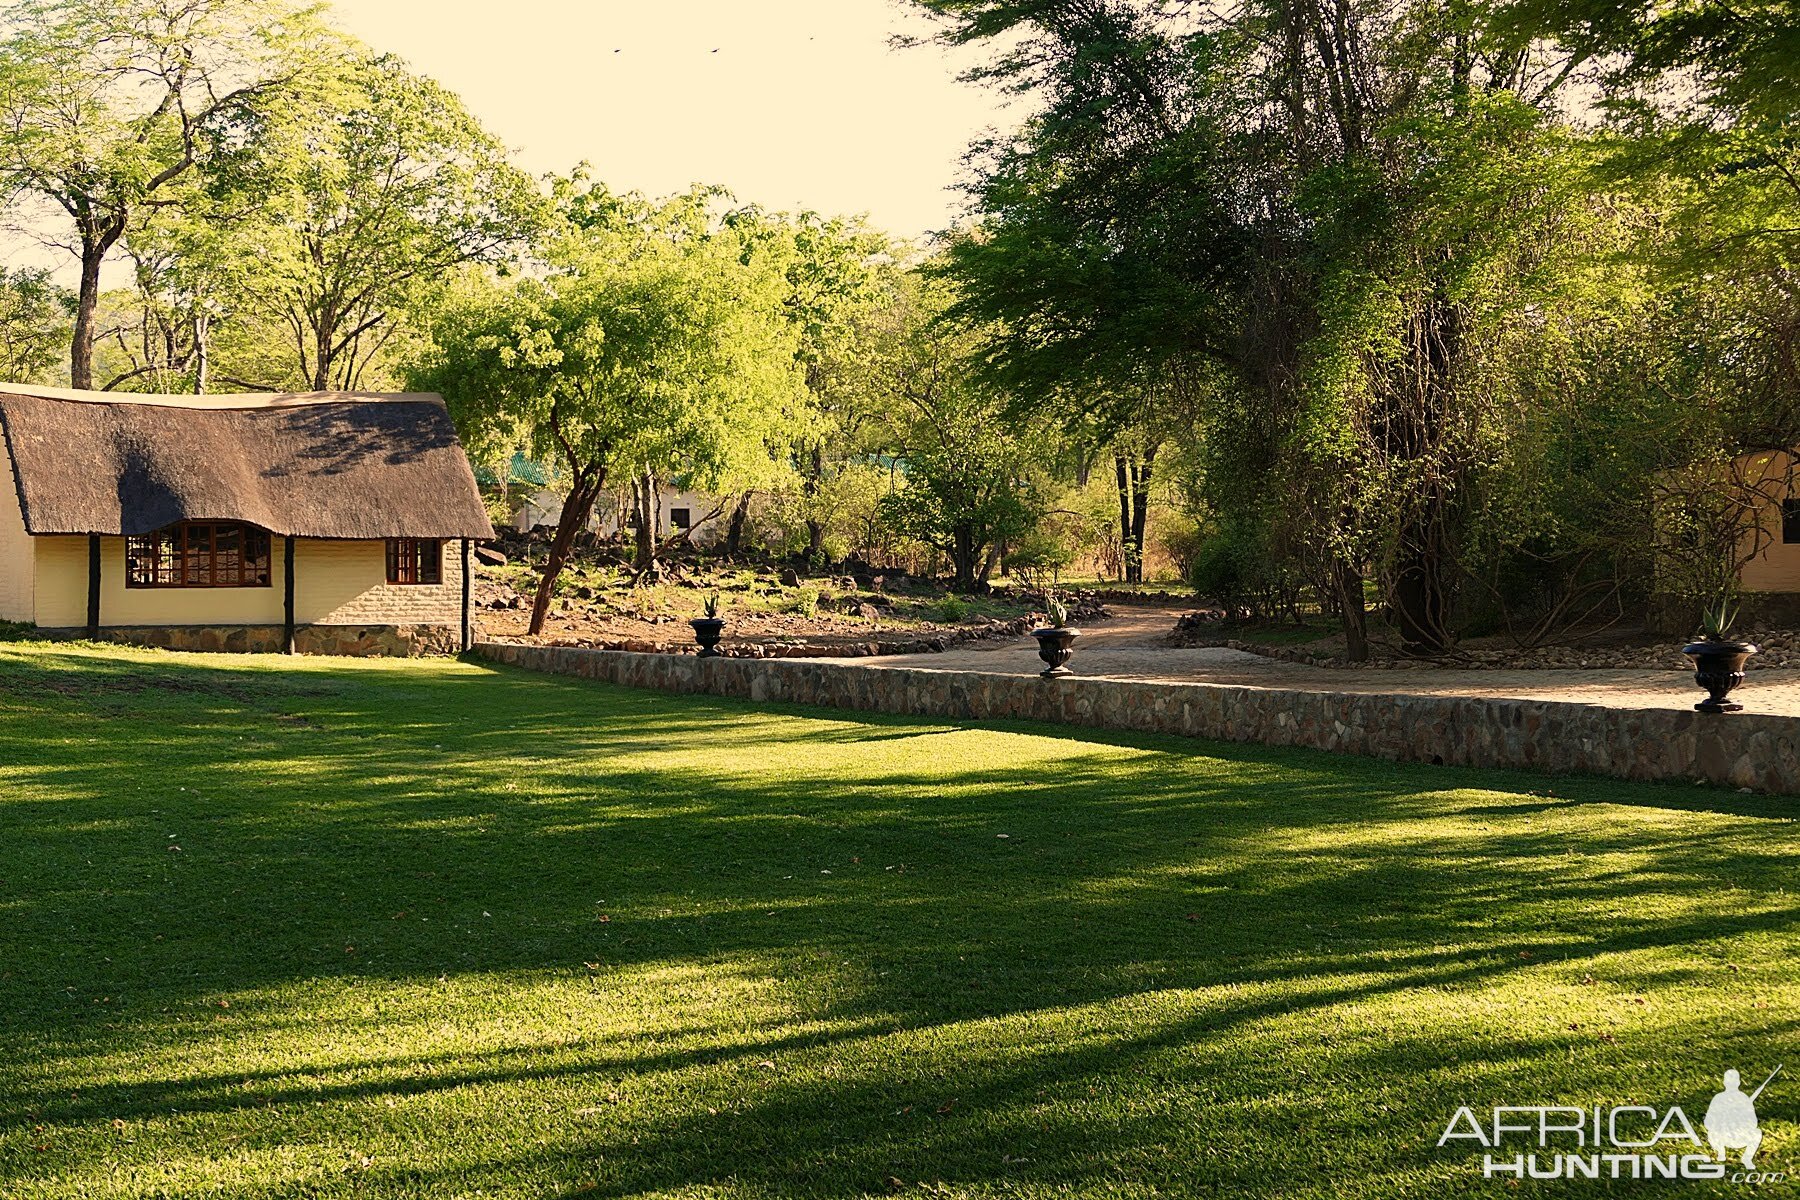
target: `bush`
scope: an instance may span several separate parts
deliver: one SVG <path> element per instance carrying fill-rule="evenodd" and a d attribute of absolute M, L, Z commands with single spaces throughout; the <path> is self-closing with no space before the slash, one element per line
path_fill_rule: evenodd
<path fill-rule="evenodd" d="M 1298 573 L 1298 565 L 1272 551 L 1262 530 L 1247 524 L 1231 524 L 1204 539 L 1194 552 L 1188 579 L 1198 595 L 1213 599 L 1230 612 L 1242 612 L 1254 619 L 1298 618 L 1303 583 Z"/>
<path fill-rule="evenodd" d="M 1217 533 L 1201 541 L 1196 549 L 1192 551 L 1188 578 L 1198 595 L 1212 599 L 1228 609 L 1241 606 L 1249 590 L 1247 579 L 1248 539 L 1237 529 Z"/>
<path fill-rule="evenodd" d="M 1073 555 L 1062 540 L 1043 528 L 1039 528 L 1021 536 L 1003 559 L 1009 573 L 1017 576 L 1029 589 L 1042 590 L 1053 585 L 1073 560 Z"/>
<path fill-rule="evenodd" d="M 1193 522 L 1187 518 L 1171 517 L 1170 520 L 1179 522 L 1175 528 L 1164 530 L 1160 537 L 1161 544 L 1179 577 L 1191 581 L 1202 549 L 1206 542 L 1205 533 Z"/>
<path fill-rule="evenodd" d="M 949 624 L 959 623 L 967 618 L 971 610 L 969 604 L 959 596 L 944 596 L 933 606 L 934 616 L 939 622 Z"/>

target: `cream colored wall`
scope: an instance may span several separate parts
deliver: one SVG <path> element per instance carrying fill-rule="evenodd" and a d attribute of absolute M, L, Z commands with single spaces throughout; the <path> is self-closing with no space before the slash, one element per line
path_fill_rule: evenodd
<path fill-rule="evenodd" d="M 520 532 L 526 532 L 538 525 L 554 526 L 562 519 L 563 495 L 546 489 L 537 491 L 527 498 L 513 514 L 511 522 Z M 692 522 L 699 522 L 719 504 L 718 497 L 703 493 L 679 490 L 659 492 L 659 525 L 666 537 L 675 533 L 671 514 L 675 508 L 688 508 Z M 627 529 L 631 510 L 619 507 L 620 496 L 603 496 L 597 501 L 587 528 L 605 538 Z M 728 511 L 699 527 L 693 539 L 697 544 L 708 545 L 722 539 L 728 524 Z"/>
<path fill-rule="evenodd" d="M 279 540 L 275 546 L 274 586 L 267 588 L 126 589 L 125 585 L 125 539 L 105 536 L 101 540 L 101 623 L 107 626 L 176 625 L 280 624 L 283 619 L 283 599 Z M 79 535 L 38 537 L 37 622 L 45 628 L 76 628 L 87 623 L 88 538 Z"/>
<path fill-rule="evenodd" d="M 1757 557 L 1746 564 L 1741 573 L 1741 584 L 1746 591 L 1759 592 L 1800 593 L 1800 544 L 1782 544 L 1780 540 L 1780 527 L 1778 519 L 1774 527 L 1772 540 Z"/>
<path fill-rule="evenodd" d="M 296 620 L 304 624 L 422 624 L 457 625 L 461 612 L 461 569 L 460 542 L 444 542 L 442 585 L 387 585 L 385 542 L 349 541 L 320 542 L 302 540 L 296 550 Z"/>
<path fill-rule="evenodd" d="M 1778 452 L 1748 456 L 1739 461 L 1744 474 L 1754 481 L 1759 481 L 1759 490 L 1771 497 L 1771 503 L 1763 506 L 1761 514 L 1763 550 L 1747 562 L 1740 573 L 1741 587 L 1750 592 L 1800 593 L 1800 544 L 1782 544 L 1782 525 L 1779 498 L 1784 495 L 1800 495 L 1800 488 L 1795 483 L 1795 465 L 1790 456 Z"/>
<path fill-rule="evenodd" d="M 9 454 L 0 442 L 0 620 L 27 622 L 35 620 L 33 593 L 35 570 L 35 546 L 25 530 Z"/>
<path fill-rule="evenodd" d="M 461 566 L 459 542 L 445 542 L 443 584 L 409 586 L 387 585 L 384 541 L 300 541 L 296 547 L 296 621 L 300 624 L 354 625 L 459 624 L 461 611 Z M 282 538 L 273 539 L 272 587 L 263 588 L 128 589 L 124 586 L 125 558 L 124 538 L 106 537 L 102 539 L 101 622 L 108 626 L 215 625 L 270 625 L 284 622 L 285 567 Z M 74 628 L 86 625 L 88 540 L 80 536 L 35 537 L 37 569 L 35 600 L 38 625 L 47 628 Z"/>

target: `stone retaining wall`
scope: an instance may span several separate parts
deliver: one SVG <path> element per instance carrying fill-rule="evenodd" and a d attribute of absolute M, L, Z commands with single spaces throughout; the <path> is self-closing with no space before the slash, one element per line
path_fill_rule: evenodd
<path fill-rule="evenodd" d="M 1603 775 L 1635 780 L 1702 781 L 1774 792 L 1800 793 L 1800 718 L 1750 714 L 1711 717 L 1683 710 L 1614 708 L 1566 702 L 1430 696 L 1348 694 L 1204 684 L 1026 676 L 860 666 L 816 661 L 715 659 L 481 642 L 475 652 L 495 663 L 649 689 L 952 719 L 1016 719 L 1318 749 L 1413 762 Z"/>
<path fill-rule="evenodd" d="M 438 625 L 301 625 L 296 628 L 296 652 L 302 654 L 371 657 L 407 657 L 457 654 L 461 644 L 457 628 Z M 103 627 L 98 633 L 101 641 L 192 652 L 233 653 L 281 653 L 286 630 L 280 625 L 194 626 Z M 62 639 L 81 639 L 87 637 L 86 629 L 51 629 L 39 631 L 45 636 Z"/>

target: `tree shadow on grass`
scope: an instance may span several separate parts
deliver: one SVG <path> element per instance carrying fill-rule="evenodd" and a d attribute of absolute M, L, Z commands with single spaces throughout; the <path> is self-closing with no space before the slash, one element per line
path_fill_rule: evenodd
<path fill-rule="evenodd" d="M 1447 1099 L 1443 1043 L 1404 1032 L 1315 1047 L 1303 1062 L 1270 1028 L 1403 995 L 1479 993 L 1535 971 L 1548 982 L 1598 969 L 1622 988 L 1716 984 L 1731 948 L 1792 938 L 1791 826 L 1780 801 L 1729 793 L 1375 763 L 1309 752 L 1019 725 L 1002 762 L 985 727 L 660 695 L 514 672 L 455 667 L 126 658 L 0 655 L 0 800 L 11 836 L 0 847 L 0 998 L 10 1037 L 0 1052 L 0 1115 L 80 1126 L 170 1113 L 246 1120 L 263 1108 L 440 1095 L 463 1087 L 541 1089 L 584 1079 L 755 1072 L 765 1060 L 851 1063 L 731 1088 L 725 1106 L 678 1098 L 624 1124 L 593 1115 L 557 1131 L 549 1149 L 497 1153 L 463 1176 L 399 1171 L 391 1189 L 456 1189 L 521 1175 L 567 1191 L 593 1161 L 597 1195 L 749 1182 L 820 1195 L 923 1179 L 1095 1184 L 1128 1169 L 1223 1189 L 1248 1185 L 1244 1162 L 1153 1162 L 1174 1131 L 1166 1114 L 1106 1110 L 1080 1124 L 1084 1089 L 1162 1071 L 1175 1091 L 1201 1087 L 1216 1137 L 1241 1137 L 1259 1096 L 1283 1095 L 1276 1119 L 1329 1124 L 1320 1089 L 1381 1092 L 1384 1078 Z M 91 1077 L 95 1063 L 142 1046 L 205 1045 L 218 1031 L 177 1020 L 224 993 L 280 1009 L 291 989 L 333 981 L 416 982 L 475 975 L 517 979 L 526 992 L 591 964 L 630 990 L 673 966 L 783 980 L 784 1015 L 705 1034 L 704 1019 L 636 1037 L 218 1073 L 195 1068 L 130 1080 Z M 1474 1030 L 1447 1051 L 1463 1070 L 1502 1080 L 1523 1061 L 1605 1050 L 1538 1031 Z M 1746 1008 L 1713 1036 L 1792 1037 L 1791 1016 Z"/>

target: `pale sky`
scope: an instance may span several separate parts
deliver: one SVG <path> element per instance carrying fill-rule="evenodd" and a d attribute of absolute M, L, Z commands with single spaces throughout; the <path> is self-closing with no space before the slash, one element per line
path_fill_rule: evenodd
<path fill-rule="evenodd" d="M 914 239 L 948 226 L 958 212 L 961 158 L 970 141 L 990 128 L 1014 127 L 1023 110 L 955 77 L 970 60 L 931 46 L 899 51 L 887 43 L 895 32 L 927 32 L 929 25 L 903 0 L 333 0 L 334 23 L 376 48 L 398 54 L 454 91 L 530 173 L 566 172 L 585 159 L 610 187 L 662 195 L 699 183 L 723 185 L 745 202 L 838 215 L 867 214 L 875 226 Z M 10 266 L 49 266 L 71 286 L 76 272 L 73 258 L 20 238 L 0 239 L 0 261 Z M 116 260 L 108 269 L 108 287 L 122 283 Z"/>
<path fill-rule="evenodd" d="M 876 0 L 334 0 L 338 24 L 377 48 L 394 52 L 456 92 L 532 173 L 567 170 L 585 158 L 608 186 L 663 195 L 699 182 L 722 184 L 744 201 L 837 214 L 867 213 L 882 229 L 911 238 L 950 224 L 961 155 L 972 138 L 990 126 L 1009 127 L 1017 118 L 990 93 L 956 81 L 957 62 L 937 47 L 891 50 L 889 35 L 925 28 L 907 5 Z"/>

